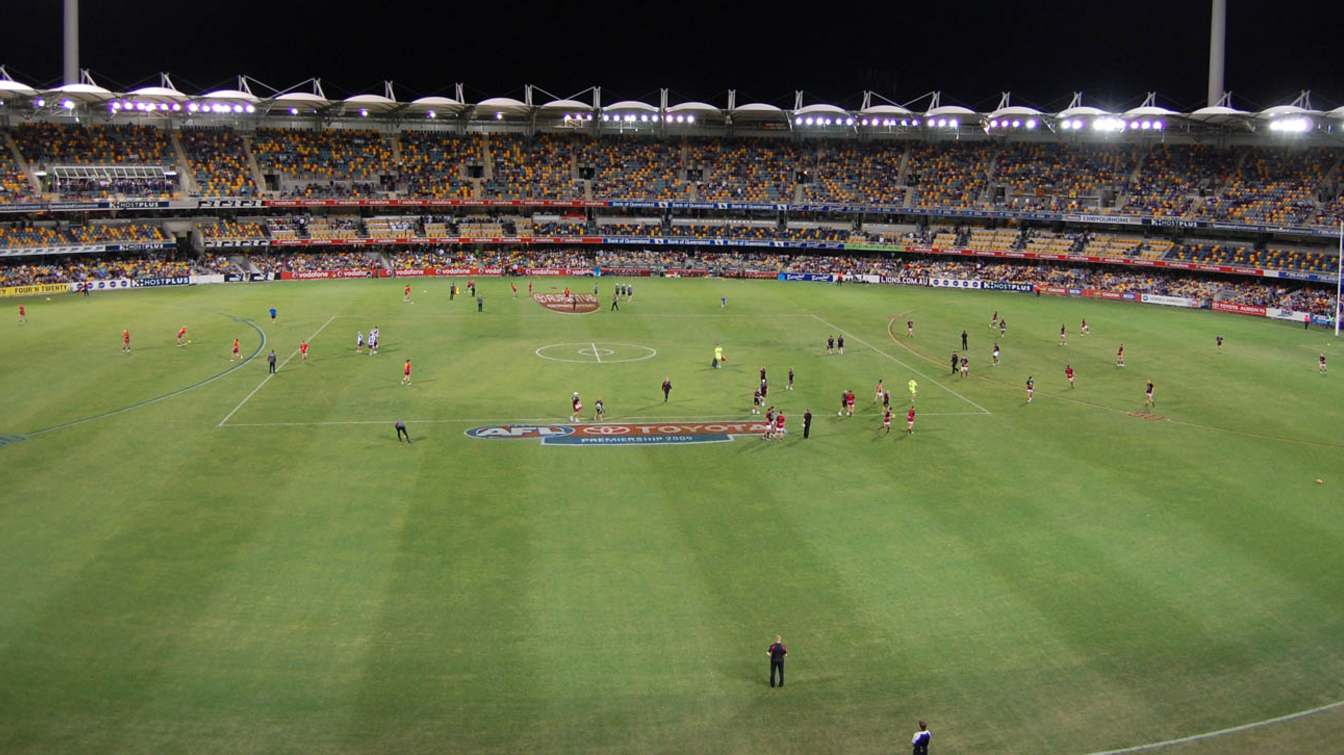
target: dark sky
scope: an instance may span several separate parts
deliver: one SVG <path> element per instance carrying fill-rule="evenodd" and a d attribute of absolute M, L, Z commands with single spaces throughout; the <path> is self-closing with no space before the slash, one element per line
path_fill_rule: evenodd
<path fill-rule="evenodd" d="M 527 82 L 563 96 L 600 83 L 605 103 L 629 97 L 655 101 L 658 87 L 671 87 L 674 99 L 703 99 L 722 106 L 727 88 L 737 88 L 740 102 L 760 99 L 788 107 L 797 88 L 815 100 L 855 108 L 865 88 L 904 103 L 934 88 L 944 91 L 944 101 L 989 110 L 1003 89 L 1012 89 L 1015 102 L 1048 109 L 1065 106 L 1070 92 L 1082 89 L 1087 102 L 1105 107 L 1137 104 L 1145 91 L 1157 90 L 1162 104 L 1180 109 L 1202 106 L 1207 76 L 1209 0 L 1040 0 L 1036 2 L 909 2 L 772 4 L 662 0 L 618 3 L 508 0 L 340 3 L 234 0 L 222 3 L 169 0 L 100 3 L 84 0 L 81 63 L 111 89 L 142 85 L 163 69 L 187 92 L 228 85 L 241 72 L 280 88 L 320 74 L 330 96 L 380 91 L 382 79 L 394 79 L 400 100 L 428 94 L 450 94 L 453 82 L 465 82 L 469 99 L 519 94 Z M 1229 0 L 1227 84 L 1240 107 L 1254 109 L 1287 101 L 1301 88 L 1311 88 L 1316 107 L 1339 105 L 1344 98 L 1344 59 L 1339 46 L 1344 10 L 1342 3 Z M 0 49 L 0 60 L 16 78 L 37 84 L 60 83 L 60 0 L 18 1 L 8 10 L 11 32 Z"/>

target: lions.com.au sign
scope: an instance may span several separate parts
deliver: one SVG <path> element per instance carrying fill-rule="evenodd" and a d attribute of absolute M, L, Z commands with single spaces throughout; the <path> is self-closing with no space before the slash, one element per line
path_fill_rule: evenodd
<path fill-rule="evenodd" d="M 614 446 L 683 444 L 729 442 L 743 435 L 761 435 L 767 430 L 765 422 L 749 421 L 737 422 L 600 423 L 596 424 L 551 424 L 547 425 L 511 424 L 477 427 L 465 431 L 466 436 L 480 440 L 538 440 L 544 445 L 579 446 Z"/>

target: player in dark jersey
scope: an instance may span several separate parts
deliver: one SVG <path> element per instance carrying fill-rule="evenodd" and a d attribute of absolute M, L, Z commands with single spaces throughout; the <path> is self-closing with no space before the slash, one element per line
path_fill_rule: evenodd
<path fill-rule="evenodd" d="M 999 318 L 998 310 L 995 310 L 992 316 L 990 326 L 991 330 L 997 326 Z"/>
<path fill-rule="evenodd" d="M 1154 399 L 1154 384 L 1151 378 L 1149 378 L 1146 384 L 1145 393 L 1145 405 L 1149 407 L 1155 406 Z"/>
<path fill-rule="evenodd" d="M 668 402 L 672 388 L 672 384 L 669 377 L 666 377 L 662 384 L 661 389 L 664 395 L 664 403 Z"/>
<path fill-rule="evenodd" d="M 1224 337 L 1219 334 L 1216 338 L 1216 346 L 1218 351 L 1221 353 L 1224 341 Z"/>
<path fill-rule="evenodd" d="M 1326 355 L 1322 352 L 1320 352 L 1318 360 L 1318 370 L 1320 374 L 1327 374 L 1327 362 Z"/>
<path fill-rule="evenodd" d="M 968 336 L 967 332 L 963 329 L 961 333 L 961 344 L 962 342 L 961 350 L 964 351 L 968 350 Z"/>
<path fill-rule="evenodd" d="M 839 355 L 844 355 L 845 345 L 845 340 L 843 335 L 839 335 L 837 338 L 837 351 Z"/>
<path fill-rule="evenodd" d="M 790 391 L 794 391 L 794 372 L 792 368 L 789 368 L 787 375 L 787 381 L 786 390 Z"/>
<path fill-rule="evenodd" d="M 763 399 L 768 396 L 768 383 L 766 379 L 762 378 L 760 382 L 760 393 Z"/>
<path fill-rule="evenodd" d="M 907 320 L 906 324 L 907 328 L 907 337 L 913 337 L 914 324 L 913 320 Z"/>
<path fill-rule="evenodd" d="M 992 355 L 992 366 L 999 366 L 1001 353 L 999 344 L 996 342 L 994 345 Z"/>
<path fill-rule="evenodd" d="M 753 396 L 753 403 L 752 414 L 761 414 L 762 397 L 759 389 L 755 389 Z"/>
<path fill-rule="evenodd" d="M 835 340 L 833 336 L 828 336 L 826 344 L 826 354 L 833 354 L 834 352 Z"/>
<path fill-rule="evenodd" d="M 1067 333 L 1065 325 L 1062 323 L 1059 332 L 1059 338 L 1058 345 L 1063 346 L 1067 345 Z"/>
<path fill-rule="evenodd" d="M 1118 368 L 1125 368 L 1125 352 L 1124 345 L 1120 344 L 1116 355 L 1115 366 Z"/>
<path fill-rule="evenodd" d="M 892 412 L 889 406 L 884 409 L 882 421 L 882 430 L 885 435 L 890 433 L 892 417 Z"/>
<path fill-rule="evenodd" d="M 1005 338 L 1006 334 L 1006 319 L 1000 319 L 999 324 L 999 328 L 1000 336 Z"/>
<path fill-rule="evenodd" d="M 759 370 L 759 376 L 760 380 L 765 381 L 767 376 L 765 367 L 761 367 Z"/>
<path fill-rule="evenodd" d="M 1034 389 L 1034 377 L 1029 376 L 1026 382 L 1025 386 L 1027 399 L 1027 403 L 1031 403 L 1033 399 Z"/>
<path fill-rule="evenodd" d="M 1080 330 L 1080 334 L 1084 336 L 1088 335 L 1090 333 L 1090 329 L 1088 324 L 1085 318 L 1081 320 Z"/>
<path fill-rule="evenodd" d="M 959 367 L 961 377 L 966 378 L 969 374 L 969 362 L 968 357 L 963 355 L 960 360 Z"/>
<path fill-rule="evenodd" d="M 950 359 L 951 375 L 957 375 L 960 359 L 960 355 L 955 351 L 951 353 Z"/>

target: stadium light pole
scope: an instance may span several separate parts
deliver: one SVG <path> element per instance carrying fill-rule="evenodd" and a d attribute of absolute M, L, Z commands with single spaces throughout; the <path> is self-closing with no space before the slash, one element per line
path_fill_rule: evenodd
<path fill-rule="evenodd" d="M 64 85 L 79 84 L 79 65 L 78 0 L 64 0 L 63 9 L 63 71 Z"/>
<path fill-rule="evenodd" d="M 1226 0 L 1212 0 L 1210 35 L 1207 104 L 1210 108 L 1218 105 L 1224 91 L 1224 69 L 1226 26 Z"/>
<path fill-rule="evenodd" d="M 1341 330 L 1341 289 L 1344 288 L 1344 220 L 1341 219 L 1339 233 L 1339 255 L 1337 265 L 1337 288 L 1334 329 L 1336 337 L 1339 337 Z"/>

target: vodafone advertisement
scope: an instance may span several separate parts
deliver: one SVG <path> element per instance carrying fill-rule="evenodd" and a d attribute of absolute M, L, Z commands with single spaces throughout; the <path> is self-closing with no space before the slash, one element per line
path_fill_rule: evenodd
<path fill-rule="evenodd" d="M 1258 316 L 1262 317 L 1266 316 L 1267 311 L 1265 307 L 1257 305 L 1233 304 L 1235 303 L 1219 302 L 1215 301 L 1212 305 L 1212 309 L 1216 311 L 1233 313 L 1252 316 Z"/>
<path fill-rule="evenodd" d="M 280 275 L 280 280 L 304 280 L 327 279 L 365 278 L 374 277 L 373 271 L 365 269 L 340 269 L 335 270 L 289 271 L 283 271 Z"/>

